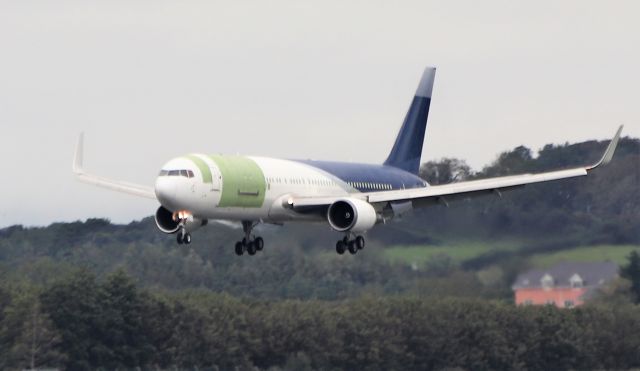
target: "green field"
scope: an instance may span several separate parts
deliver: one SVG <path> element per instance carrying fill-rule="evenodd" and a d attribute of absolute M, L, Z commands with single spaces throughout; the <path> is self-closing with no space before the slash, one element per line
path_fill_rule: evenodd
<path fill-rule="evenodd" d="M 527 244 L 523 241 L 511 240 L 494 242 L 484 241 L 460 241 L 434 246 L 429 245 L 395 246 L 384 249 L 383 255 L 392 262 L 422 265 L 434 256 L 446 254 L 456 263 L 461 263 L 465 261 L 496 250 L 518 250 Z M 562 261 L 612 261 L 618 264 L 624 264 L 629 253 L 635 249 L 640 250 L 640 245 L 597 245 L 596 246 L 572 247 L 560 251 L 533 255 L 529 258 L 533 265 L 539 267 L 547 267 Z"/>
<path fill-rule="evenodd" d="M 636 245 L 597 245 L 595 246 L 579 247 L 546 254 L 540 254 L 532 256 L 531 261 L 535 266 L 542 267 L 548 267 L 560 261 L 578 261 L 582 262 L 593 261 L 612 261 L 620 265 L 625 264 L 628 256 L 632 250 L 640 250 L 640 246 Z"/>
<path fill-rule="evenodd" d="M 470 259 L 495 250 L 516 250 L 522 246 L 522 242 L 516 240 L 486 241 L 473 241 L 457 241 L 448 243 L 444 245 L 395 246 L 384 249 L 384 256 L 388 259 L 393 262 L 412 264 L 414 263 L 420 265 L 427 261 L 432 257 L 436 255 L 445 254 L 452 258 L 455 263 L 460 263 Z"/>

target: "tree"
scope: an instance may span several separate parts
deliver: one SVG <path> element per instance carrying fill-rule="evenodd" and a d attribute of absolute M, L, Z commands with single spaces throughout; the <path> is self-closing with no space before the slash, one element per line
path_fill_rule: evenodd
<path fill-rule="evenodd" d="M 148 330 L 145 326 L 146 315 L 144 301 L 131 278 L 121 269 L 108 276 L 106 280 L 101 286 L 99 301 L 101 312 L 102 335 L 100 340 L 102 344 L 108 351 L 108 358 L 104 359 L 101 365 L 111 369 L 124 368 L 135 368 L 146 364 L 153 354 L 154 348 L 148 339 Z"/>
<path fill-rule="evenodd" d="M 61 346 L 69 356 L 68 361 L 63 368 L 78 370 L 85 370 L 94 369 L 103 364 L 103 360 L 108 357 L 109 349 L 105 349 L 100 342 L 102 329 L 100 306 L 98 301 L 99 295 L 99 287 L 96 282 L 94 275 L 87 271 L 82 270 L 67 279 L 53 285 L 40 296 L 43 311 L 49 316 L 61 335 Z"/>
<path fill-rule="evenodd" d="M 443 158 L 437 161 L 430 161 L 422 164 L 418 174 L 430 184 L 434 185 L 441 184 L 445 184 L 453 182 L 466 180 L 472 173 L 470 166 L 463 160 L 454 158 L 453 158 Z"/>
<path fill-rule="evenodd" d="M 482 177 L 489 177 L 518 174 L 527 172 L 531 169 L 534 162 L 531 149 L 524 146 L 518 146 L 512 150 L 501 153 L 495 161 L 490 165 L 484 168 L 478 175 Z"/>
<path fill-rule="evenodd" d="M 42 312 L 38 296 L 38 291 L 32 287 L 25 286 L 16 289 L 10 294 L 11 302 L 4 310 L 5 317 L 0 319 L 0 365 L 0 369 L 50 368 L 64 365 L 66 358 L 64 352 L 60 350 L 60 334 L 46 314 Z"/>
<path fill-rule="evenodd" d="M 640 303 L 640 254 L 636 251 L 632 251 L 628 257 L 628 264 L 621 268 L 621 277 L 628 279 L 631 283 L 630 289 L 632 293 L 634 302 L 636 303 Z"/>

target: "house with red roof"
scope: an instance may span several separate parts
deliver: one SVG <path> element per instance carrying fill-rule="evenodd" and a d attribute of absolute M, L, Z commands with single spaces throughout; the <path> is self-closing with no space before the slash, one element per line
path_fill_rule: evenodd
<path fill-rule="evenodd" d="M 618 277 L 618 266 L 612 262 L 562 262 L 547 269 L 533 269 L 519 275 L 512 287 L 514 291 L 516 305 L 554 305 L 561 308 L 572 308 L 583 304 L 601 288 Z"/>

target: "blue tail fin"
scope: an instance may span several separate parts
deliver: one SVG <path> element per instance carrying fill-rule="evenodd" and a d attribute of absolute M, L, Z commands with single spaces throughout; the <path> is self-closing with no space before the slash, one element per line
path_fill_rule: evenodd
<path fill-rule="evenodd" d="M 407 113 L 399 133 L 392 149 L 384 164 L 405 170 L 418 175 L 425 133 L 433 86 L 435 75 L 435 68 L 431 67 L 427 67 L 424 72 L 415 95 Z"/>

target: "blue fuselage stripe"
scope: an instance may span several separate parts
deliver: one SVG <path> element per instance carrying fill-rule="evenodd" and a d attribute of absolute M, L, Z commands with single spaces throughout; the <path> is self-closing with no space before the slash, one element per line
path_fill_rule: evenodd
<path fill-rule="evenodd" d="M 421 188 L 427 185 L 423 179 L 411 173 L 392 166 L 369 164 L 348 163 L 325 161 L 301 160 L 293 160 L 319 169 L 332 175 L 349 184 L 360 191 L 367 192 L 383 191 L 414 188 Z M 384 188 L 386 184 L 391 188 Z"/>

